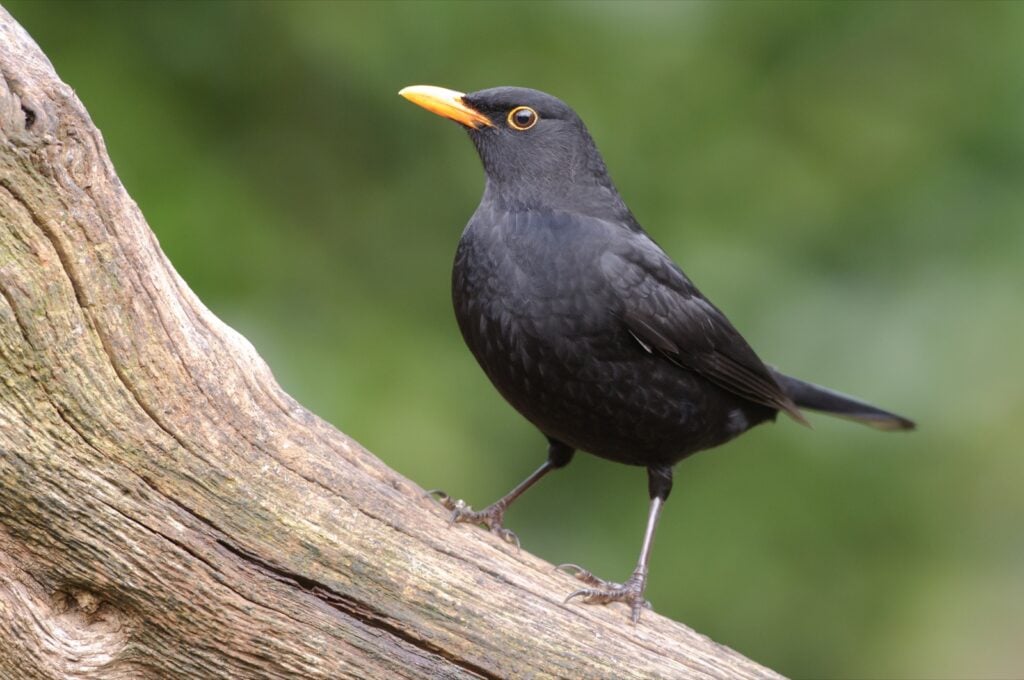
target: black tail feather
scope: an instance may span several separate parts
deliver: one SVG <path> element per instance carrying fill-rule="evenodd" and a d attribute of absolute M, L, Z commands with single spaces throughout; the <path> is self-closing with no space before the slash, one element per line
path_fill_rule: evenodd
<path fill-rule="evenodd" d="M 798 407 L 852 420 L 880 430 L 891 431 L 912 430 L 917 426 L 914 422 L 906 418 L 878 408 L 850 396 L 782 374 L 775 369 L 771 369 L 776 381 L 783 391 Z"/>

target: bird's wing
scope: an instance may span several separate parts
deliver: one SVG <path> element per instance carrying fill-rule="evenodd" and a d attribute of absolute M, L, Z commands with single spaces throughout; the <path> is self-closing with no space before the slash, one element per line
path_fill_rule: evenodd
<path fill-rule="evenodd" d="M 721 312 L 707 300 L 662 250 L 642 232 L 618 243 L 622 246 L 601 255 L 601 268 L 614 298 L 614 310 L 641 346 L 747 400 L 784 411 L 801 423 L 807 424 L 798 408 L 782 390 L 755 352 Z"/>

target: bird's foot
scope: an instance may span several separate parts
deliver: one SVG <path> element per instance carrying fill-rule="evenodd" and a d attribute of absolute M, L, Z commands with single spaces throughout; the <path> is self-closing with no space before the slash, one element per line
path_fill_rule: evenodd
<path fill-rule="evenodd" d="M 468 523 L 486 526 L 489 531 L 508 543 L 515 545 L 518 550 L 520 546 L 519 539 L 515 533 L 503 526 L 503 518 L 506 507 L 500 500 L 480 511 L 475 511 L 461 499 L 454 499 L 444 492 L 439 490 L 433 490 L 427 493 L 436 499 L 442 506 L 451 511 L 450 524 L 459 523 Z"/>
<path fill-rule="evenodd" d="M 589 571 L 575 564 L 563 564 L 555 568 L 568 573 L 589 586 L 575 591 L 567 596 L 563 602 L 567 603 L 574 598 L 579 597 L 587 604 L 606 604 L 612 602 L 623 602 L 631 608 L 631 618 L 634 624 L 638 622 L 643 609 L 651 609 L 651 603 L 644 598 L 647 574 L 646 569 L 637 569 L 625 583 L 618 583 L 606 581 L 597 577 Z"/>

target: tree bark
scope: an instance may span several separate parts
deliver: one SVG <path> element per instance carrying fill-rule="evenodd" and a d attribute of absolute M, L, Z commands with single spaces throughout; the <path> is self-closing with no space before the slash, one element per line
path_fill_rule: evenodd
<path fill-rule="evenodd" d="M 649 612 L 635 628 L 623 608 L 561 604 L 576 581 L 482 531 L 447 527 L 446 514 L 418 488 L 284 393 L 250 344 L 206 309 L 172 268 L 137 207 L 120 185 L 98 132 L 78 99 L 23 29 L 0 8 L 0 678 L 34 678 L 649 677 L 742 678 L 781 677 L 682 625 Z"/>

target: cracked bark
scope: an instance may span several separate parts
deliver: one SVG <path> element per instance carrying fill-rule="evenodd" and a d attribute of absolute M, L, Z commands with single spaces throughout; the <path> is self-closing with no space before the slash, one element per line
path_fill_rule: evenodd
<path fill-rule="evenodd" d="M 0 13 L 0 678 L 282 677 L 657 677 L 746 678 L 779 676 L 679 624 L 649 612 L 639 627 L 627 625 L 625 609 L 561 605 L 576 582 L 526 552 L 518 553 L 486 532 L 447 528 L 446 515 L 415 486 L 285 394 L 249 343 L 211 314 L 177 275 L 111 166 L 101 137 L 71 88 L 61 82 L 38 47 L 4 10 Z"/>

